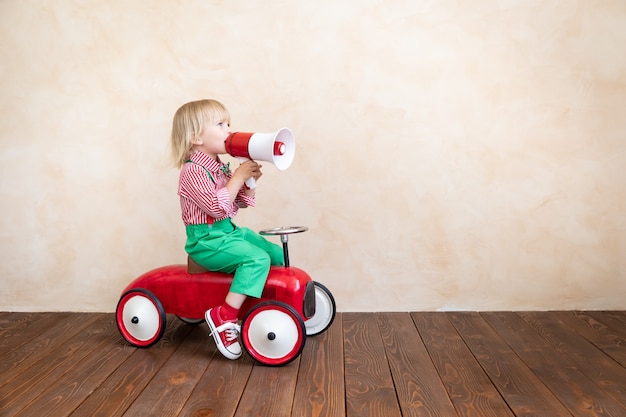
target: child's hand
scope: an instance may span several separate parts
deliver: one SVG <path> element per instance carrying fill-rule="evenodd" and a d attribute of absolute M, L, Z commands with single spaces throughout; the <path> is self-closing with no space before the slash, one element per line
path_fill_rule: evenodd
<path fill-rule="evenodd" d="M 246 160 L 240 164 L 238 168 L 234 172 L 231 178 L 228 182 L 226 186 L 229 192 L 231 203 L 234 202 L 240 190 L 244 185 L 246 180 L 253 178 L 257 180 L 262 176 L 261 165 L 252 160 Z M 247 186 L 245 191 L 246 195 L 254 195 L 254 188 L 248 188 Z"/>
<path fill-rule="evenodd" d="M 234 171 L 233 177 L 236 177 L 242 181 L 246 182 L 245 181 L 250 178 L 257 180 L 262 176 L 261 170 L 262 166 L 253 160 L 247 160 L 239 165 L 239 167 Z"/>

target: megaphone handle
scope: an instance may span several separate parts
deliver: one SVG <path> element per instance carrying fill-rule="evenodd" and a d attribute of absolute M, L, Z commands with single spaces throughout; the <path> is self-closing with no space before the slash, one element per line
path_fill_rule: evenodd
<path fill-rule="evenodd" d="M 250 189 L 252 189 L 256 188 L 256 183 L 255 179 L 252 177 L 245 181 L 246 186 Z"/>
<path fill-rule="evenodd" d="M 252 177 L 251 177 L 245 181 L 245 185 L 250 189 L 252 189 L 256 188 L 256 180 Z M 238 157 L 240 164 L 248 160 L 249 160 L 249 158 L 243 157 Z"/>

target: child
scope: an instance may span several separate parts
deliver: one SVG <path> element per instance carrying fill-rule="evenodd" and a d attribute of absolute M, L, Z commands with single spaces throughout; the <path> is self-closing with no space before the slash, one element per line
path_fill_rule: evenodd
<path fill-rule="evenodd" d="M 239 358 L 242 352 L 238 339 L 240 328 L 237 323 L 238 311 L 248 296 L 260 298 L 271 265 L 284 265 L 283 248 L 269 241 L 250 229 L 236 226 L 232 221 L 239 209 L 255 205 L 255 190 L 247 188 L 243 182 L 252 177 L 258 180 L 261 176 L 261 165 L 251 160 L 244 162 L 232 173 L 228 164 L 223 164 L 218 155 L 226 153 L 225 141 L 230 133 L 230 114 L 220 102 L 213 100 L 200 100 L 185 104 L 177 110 L 174 116 L 171 136 L 172 154 L 175 164 L 181 169 L 178 191 L 187 238 L 185 250 L 194 261 L 209 270 L 235 274 L 224 304 L 206 311 L 205 318 L 218 348 L 223 355 L 232 360 Z"/>

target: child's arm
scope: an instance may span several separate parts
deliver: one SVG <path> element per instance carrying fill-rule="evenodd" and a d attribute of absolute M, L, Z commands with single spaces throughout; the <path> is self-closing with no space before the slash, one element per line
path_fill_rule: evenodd
<path fill-rule="evenodd" d="M 233 203 L 237 197 L 246 180 L 252 177 L 258 179 L 262 175 L 261 170 L 261 165 L 251 159 L 242 163 L 234 172 L 232 176 L 226 185 L 228 191 L 230 196 L 230 202 Z M 254 196 L 254 189 L 246 189 L 245 194 L 250 197 Z"/>

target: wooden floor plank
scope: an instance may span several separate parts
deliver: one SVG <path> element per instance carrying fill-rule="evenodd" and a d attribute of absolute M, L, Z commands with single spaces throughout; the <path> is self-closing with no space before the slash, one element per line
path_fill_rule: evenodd
<path fill-rule="evenodd" d="M 524 363 L 490 325 L 477 313 L 457 313 L 453 312 L 448 314 L 455 328 L 512 410 L 516 417 L 531 416 L 537 416 L 566 417 L 571 415 L 554 395 Z"/>
<path fill-rule="evenodd" d="M 438 416 L 445 417 L 456 416 L 456 412 L 449 398 L 442 382 L 410 315 L 406 313 L 376 313 L 389 364 L 403 417 L 424 416 Z"/>
<path fill-rule="evenodd" d="M 626 338 L 604 324 L 596 320 L 586 312 L 571 311 L 565 312 L 550 312 L 557 318 L 566 325 L 580 334 L 622 366 L 626 368 Z"/>
<path fill-rule="evenodd" d="M 236 417 L 246 417 L 250 416 L 263 417 L 290 417 L 297 377 L 301 357 L 297 357 L 293 362 L 280 367 L 270 367 L 259 364 L 255 364 L 250 375 L 247 386 L 241 398 L 239 405 L 235 414 Z"/>
<path fill-rule="evenodd" d="M 478 416 L 482 417 L 491 416 L 495 417 L 514 416 L 506 403 L 489 379 L 449 320 L 447 313 L 413 313 L 412 316 L 426 346 L 459 416 Z"/>
<path fill-rule="evenodd" d="M 70 341 L 74 340 L 75 336 L 81 334 L 85 331 L 89 332 L 92 327 L 109 326 L 111 322 L 110 318 L 99 314 L 73 314 L 64 320 L 54 319 L 55 324 L 35 337 L 29 340 L 24 344 L 17 342 L 17 348 L 9 351 L 0 358 L 0 387 L 10 383 L 15 387 L 19 382 L 11 382 L 16 376 L 25 381 L 25 373 L 29 372 L 38 377 L 42 378 L 46 371 L 53 368 L 56 362 L 55 353 L 59 348 L 66 351 Z M 32 366 L 36 367 L 29 370 Z"/>
<path fill-rule="evenodd" d="M 594 345 L 573 330 L 568 328 L 561 322 L 548 312 L 522 312 L 517 314 L 566 358 L 567 357 L 576 368 L 594 382 L 600 388 L 626 408 L 626 368 L 616 367 L 614 361 Z"/>
<path fill-rule="evenodd" d="M 188 336 L 178 345 L 176 349 L 151 380 L 149 384 L 134 401 L 132 405 L 125 413 L 124 417 L 167 416 L 177 416 L 181 410 L 214 356 L 214 343 L 202 326 L 202 331 L 199 326 L 192 329 Z"/>
<path fill-rule="evenodd" d="M 213 358 L 179 415 L 186 417 L 213 416 L 230 417 L 234 416 L 243 393 L 246 389 L 251 372 L 254 366 L 253 358 L 244 354 L 239 360 L 232 361 L 222 356 L 215 347 Z"/>
<path fill-rule="evenodd" d="M 23 327 L 29 325 L 23 323 L 28 323 L 40 318 L 40 314 L 36 313 L 28 312 L 0 312 L 0 337 L 3 337 L 5 333 L 15 326 L 21 326 Z"/>
<path fill-rule="evenodd" d="M 400 417 L 401 413 L 386 356 L 385 350 L 376 320 L 371 314 L 351 313 L 343 313 L 345 363 L 346 405 L 348 417 Z"/>
<path fill-rule="evenodd" d="M 168 315 L 165 335 L 156 345 L 145 349 L 134 348 L 121 338 L 112 313 L 0 313 L 0 340 L 4 341 L 5 354 L 0 356 L 0 415 L 106 416 L 157 415 L 166 417 L 239 416 L 349 417 L 476 416 L 556 417 L 567 416 L 626 416 L 625 395 L 626 331 L 623 325 L 626 311 L 573 311 L 568 312 L 398 313 L 338 313 L 331 328 L 317 337 L 309 337 L 301 356 L 286 366 L 274 368 L 255 363 L 247 354 L 233 362 L 218 353 L 205 325 L 189 326 Z"/>
<path fill-rule="evenodd" d="M 17 321 L 10 327 L 5 330 L 0 340 L 0 358 L 7 353 L 17 349 L 24 345 L 44 332 L 49 332 L 51 328 L 62 326 L 66 319 L 71 318 L 71 313 L 42 313 Z"/>
<path fill-rule="evenodd" d="M 626 316 L 625 312 L 607 311 L 589 311 L 585 313 L 592 317 L 599 322 L 600 322 L 607 326 L 613 333 L 618 334 L 622 338 L 626 338 Z"/>
<path fill-rule="evenodd" d="M 345 417 L 345 404 L 343 342 L 343 330 L 341 313 L 338 313 L 332 326 L 322 334 L 308 338 L 301 359 L 292 411 L 292 415 L 302 417 Z"/>
<path fill-rule="evenodd" d="M 48 384 L 48 388 L 39 395 L 36 400 L 29 403 L 23 409 L 12 415 L 15 417 L 53 415 L 64 415 L 69 410 L 75 409 L 97 387 L 101 385 L 102 381 L 128 357 L 133 350 L 128 346 L 115 345 L 115 341 L 119 339 L 119 335 L 112 331 L 116 327 L 113 320 L 113 315 L 108 315 L 110 325 L 97 332 L 91 332 L 85 340 L 85 345 L 80 349 L 90 353 L 79 361 L 68 367 L 66 372 L 55 378 L 44 382 Z"/>
<path fill-rule="evenodd" d="M 501 336 L 526 364 L 561 401 L 573 416 L 604 416 L 621 417 L 625 416 L 623 407 L 576 368 L 569 360 L 556 350 L 542 337 L 523 321 L 515 312 L 496 312 L 482 314 Z"/>
<path fill-rule="evenodd" d="M 15 415 L 24 407 L 35 400 L 53 385 L 75 365 L 89 356 L 94 348 L 93 343 L 115 334 L 113 330 L 114 323 L 108 314 L 90 315 L 94 320 L 84 319 L 84 314 L 77 314 L 68 319 L 68 329 L 74 329 L 71 324 L 79 322 L 91 324 L 65 339 L 68 333 L 64 332 L 55 333 L 56 337 L 49 335 L 44 339 L 48 342 L 52 336 L 53 342 L 42 346 L 52 346 L 52 350 L 40 349 L 37 354 L 31 355 L 11 369 L 7 378 L 9 382 L 0 388 L 0 396 L 3 400 L 0 406 L 0 415 Z M 41 346 L 40 342 L 36 341 L 35 346 Z"/>
<path fill-rule="evenodd" d="M 145 349 L 132 347 L 126 343 L 116 330 L 110 349 L 130 349 L 130 354 L 117 368 L 112 370 L 101 383 L 70 415 L 74 417 L 90 416 L 109 417 L 122 416 L 150 382 L 155 375 L 174 352 L 190 331 L 189 327 L 181 324 L 178 320 L 172 320 L 168 315 L 166 330 L 161 340 L 152 347 Z"/>

